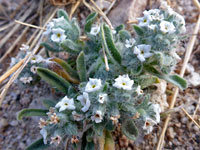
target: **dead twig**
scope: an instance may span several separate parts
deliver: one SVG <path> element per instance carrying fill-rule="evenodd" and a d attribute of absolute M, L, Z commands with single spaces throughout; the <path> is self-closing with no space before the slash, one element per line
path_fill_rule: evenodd
<path fill-rule="evenodd" d="M 33 49 L 32 53 L 28 54 L 24 59 L 24 62 L 20 68 L 15 72 L 7 83 L 4 87 L 3 90 L 0 95 L 0 107 L 1 105 L 3 100 L 6 95 L 9 88 L 14 81 L 19 75 L 24 68 L 31 59 L 33 55 L 34 55 L 38 52 L 41 47 L 38 45 L 40 44 L 36 45 L 36 44 L 39 39 L 39 43 L 42 38 L 41 36 L 43 32 L 43 30 L 40 30 L 40 31 L 36 37 L 35 38 L 30 47 L 31 50 L 35 45 L 37 46 Z M 56 8 L 54 11 L 48 19 L 44 25 L 45 27 L 46 25 L 54 16 L 57 10 Z"/>
<path fill-rule="evenodd" d="M 76 5 L 72 5 L 72 6 L 69 17 L 71 19 L 75 11 L 76 11 L 82 0 L 78 0 L 75 4 Z"/>
<path fill-rule="evenodd" d="M 96 8 L 100 14 L 101 15 L 102 15 L 104 19 L 110 27 L 112 29 L 114 29 L 110 21 L 104 13 L 93 0 L 90 0 L 92 3 Z"/>
<path fill-rule="evenodd" d="M 200 24 L 200 16 L 199 14 L 198 20 L 195 27 L 193 34 L 194 34 L 190 39 L 189 43 L 188 44 L 185 56 L 183 64 L 181 69 L 180 76 L 183 77 L 186 69 L 186 67 L 190 58 L 194 44 L 196 39 L 196 35 L 198 32 Z M 160 135 L 156 150 L 162 150 L 163 145 L 164 141 L 165 134 L 168 124 L 170 120 L 170 114 L 166 119 L 164 123 L 164 124 L 161 135 Z M 179 90 L 176 86 L 174 94 L 172 97 L 171 102 L 169 108 L 170 109 L 174 108 L 175 102 L 176 102 L 176 98 L 179 92 Z"/>
<path fill-rule="evenodd" d="M 10 69 L 4 74 L 0 77 L 0 84 L 14 72 L 20 67 L 22 67 L 20 66 L 24 63 L 24 59 L 23 59 L 20 61 Z"/>
<path fill-rule="evenodd" d="M 27 26 L 38 29 L 43 30 L 47 30 L 43 27 L 41 27 L 27 23 L 17 20 L 15 20 L 16 23 Z"/>
<path fill-rule="evenodd" d="M 200 4 L 198 0 L 193 0 L 193 1 L 195 5 L 198 9 L 200 12 Z"/>
<path fill-rule="evenodd" d="M 193 114 L 193 118 L 194 118 L 199 108 L 200 101 L 200 97 L 199 100 L 195 109 L 194 113 Z"/>
<path fill-rule="evenodd" d="M 18 23 L 17 25 L 15 25 L 11 31 L 0 41 L 0 48 L 2 48 L 2 47 L 9 38 L 17 31 L 20 26 Z M 24 21 L 32 12 L 36 6 L 36 5 L 37 4 L 33 3 L 30 8 L 25 12 L 27 13 L 23 13 L 25 14 L 20 18 L 20 21 Z"/>
<path fill-rule="evenodd" d="M 185 114 L 189 117 L 198 128 L 200 128 L 200 126 L 193 118 L 184 108 L 181 108 Z"/>

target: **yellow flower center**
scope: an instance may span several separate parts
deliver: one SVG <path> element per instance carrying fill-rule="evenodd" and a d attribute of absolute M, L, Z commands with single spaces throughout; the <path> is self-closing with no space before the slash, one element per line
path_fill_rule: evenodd
<path fill-rule="evenodd" d="M 141 54 L 144 54 L 144 50 L 141 50 Z"/>
<path fill-rule="evenodd" d="M 64 103 L 65 106 L 68 106 L 68 103 Z"/>
<path fill-rule="evenodd" d="M 122 85 L 126 85 L 127 84 L 123 82 Z"/>
<path fill-rule="evenodd" d="M 147 19 L 143 19 L 145 20 L 142 22 L 146 23 L 147 21 Z"/>
<path fill-rule="evenodd" d="M 95 88 L 96 86 L 97 85 L 92 85 L 92 88 Z"/>
<path fill-rule="evenodd" d="M 61 34 L 59 33 L 58 32 L 57 37 L 61 37 Z"/>

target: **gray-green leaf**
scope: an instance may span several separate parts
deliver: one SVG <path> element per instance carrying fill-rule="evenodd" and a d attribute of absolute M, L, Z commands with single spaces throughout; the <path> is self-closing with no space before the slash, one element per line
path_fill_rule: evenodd
<path fill-rule="evenodd" d="M 26 148 L 26 150 L 43 150 L 49 147 L 49 146 L 47 143 L 46 146 L 43 142 L 43 138 L 40 139 L 36 141 Z"/>
<path fill-rule="evenodd" d="M 138 135 L 138 130 L 133 120 L 127 120 L 123 122 L 122 125 L 122 133 L 126 136 L 131 140 L 136 140 L 136 139 Z"/>
<path fill-rule="evenodd" d="M 79 56 L 78 56 L 76 61 L 77 67 L 77 71 L 81 82 L 82 81 L 87 81 L 87 75 L 86 68 L 85 59 L 85 55 L 83 51 L 81 52 L 80 52 Z"/>
<path fill-rule="evenodd" d="M 60 76 L 54 72 L 48 69 L 44 68 L 40 68 L 42 67 L 38 68 L 37 69 L 37 74 L 44 80 L 51 85 L 55 87 L 62 92 L 66 93 L 67 95 L 68 89 L 71 85 L 70 83 Z"/>
<path fill-rule="evenodd" d="M 24 109 L 19 112 L 18 113 L 17 118 L 18 120 L 22 120 L 23 117 L 38 116 L 47 116 L 47 114 L 45 114 L 49 111 L 48 110 L 36 109 Z"/>

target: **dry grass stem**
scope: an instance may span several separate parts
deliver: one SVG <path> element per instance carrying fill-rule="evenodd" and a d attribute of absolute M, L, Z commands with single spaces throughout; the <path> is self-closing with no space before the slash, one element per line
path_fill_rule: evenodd
<path fill-rule="evenodd" d="M 108 14 L 115 4 L 116 2 L 116 0 L 113 0 L 112 3 L 110 2 L 111 3 L 109 7 L 104 13 L 106 16 Z M 101 22 L 102 18 L 102 16 L 100 19 Z"/>
<path fill-rule="evenodd" d="M 200 128 L 200 126 L 193 118 L 184 108 L 181 108 L 185 114 L 189 117 L 198 128 Z"/>
<path fill-rule="evenodd" d="M 107 57 L 105 52 L 103 48 L 103 51 L 104 59 L 105 63 L 106 71 L 109 71 L 109 67 Z"/>
<path fill-rule="evenodd" d="M 195 5 L 199 10 L 200 12 L 200 4 L 198 0 L 193 0 L 193 1 Z"/>
<path fill-rule="evenodd" d="M 14 24 L 14 22 L 9 22 L 11 23 L 7 24 L 0 28 L 0 32 L 5 30 L 13 26 Z"/>
<path fill-rule="evenodd" d="M 39 39 L 39 43 L 40 42 L 42 38 L 41 36 L 43 32 L 43 30 L 40 30 L 40 31 L 36 37 L 35 38 L 30 47 L 31 50 L 36 44 L 36 47 L 33 49 L 32 53 L 31 53 L 24 58 L 24 62 L 21 66 L 13 75 L 4 87 L 3 90 L 0 95 L 0 107 L 1 105 L 3 100 L 6 95 L 9 88 L 14 81 L 19 75 L 24 68 L 31 59 L 33 55 L 34 55 L 38 52 L 41 47 L 40 47 L 38 43 L 37 46 L 36 43 L 37 43 Z M 54 16 L 56 14 L 57 8 L 53 11 L 53 14 L 52 12 L 50 17 L 49 17 L 44 25 L 45 27 L 46 25 Z"/>
<path fill-rule="evenodd" d="M 192 51 L 197 35 L 199 29 L 200 23 L 200 15 L 198 16 L 198 20 L 197 22 L 194 30 L 193 35 L 190 39 L 188 44 L 187 47 L 184 60 L 183 64 L 181 69 L 180 76 L 183 77 L 186 69 L 186 67 L 189 61 Z M 164 124 L 161 135 L 160 135 L 156 150 L 162 150 L 164 141 L 165 134 L 168 124 L 170 120 L 170 114 L 166 119 L 164 123 Z M 179 92 L 179 90 L 176 86 L 174 94 L 172 97 L 171 102 L 169 108 L 170 109 L 172 109 L 174 107 L 176 100 L 176 98 Z"/>
<path fill-rule="evenodd" d="M 101 15 L 102 15 L 104 19 L 110 27 L 112 29 L 114 29 L 110 21 L 104 13 L 93 0 L 91 0 L 92 3 L 96 8 L 100 14 Z"/>
<path fill-rule="evenodd" d="M 20 66 L 24 63 L 24 59 L 21 60 L 15 65 L 4 74 L 0 77 L 0 84 L 14 72 L 20 67 L 22 67 Z"/>
<path fill-rule="evenodd" d="M 47 30 L 43 27 L 41 27 L 27 23 L 17 20 L 15 20 L 16 23 L 30 27 L 42 30 Z"/>
<path fill-rule="evenodd" d="M 83 0 L 83 4 L 92 12 L 92 11 L 96 11 L 96 9 L 91 6 L 84 0 Z"/>
<path fill-rule="evenodd" d="M 199 100 L 195 109 L 194 113 L 193 114 L 193 118 L 194 118 L 199 108 L 200 101 L 200 97 Z"/>
<path fill-rule="evenodd" d="M 126 22 L 128 23 L 126 24 L 137 24 L 138 22 L 138 20 L 131 20 Z"/>
<path fill-rule="evenodd" d="M 72 6 L 69 17 L 71 19 L 75 11 L 76 11 L 82 0 L 78 0 L 75 4 L 76 5 L 72 5 Z"/>
<path fill-rule="evenodd" d="M 12 28 L 12 29 L 0 42 L 0 48 L 2 48 L 2 47 L 5 43 L 18 29 L 20 25 L 18 24 L 16 25 Z M 32 12 L 36 6 L 36 5 L 34 2 L 31 6 L 24 14 L 20 19 L 20 21 L 24 21 Z"/>
<path fill-rule="evenodd" d="M 15 47 L 20 41 L 22 38 L 23 36 L 24 38 L 24 36 L 28 30 L 29 28 L 30 27 L 26 27 L 20 35 L 21 36 L 18 36 L 16 40 L 14 42 L 10 48 L 9 46 L 9 48 L 0 59 L 0 63 L 2 63 L 5 58 L 12 52 Z"/>

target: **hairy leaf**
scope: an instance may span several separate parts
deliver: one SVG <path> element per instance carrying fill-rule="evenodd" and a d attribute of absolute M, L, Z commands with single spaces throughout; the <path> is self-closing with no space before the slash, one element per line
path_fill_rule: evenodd
<path fill-rule="evenodd" d="M 102 30 L 102 36 L 103 40 L 105 43 L 105 48 L 107 49 L 107 53 L 109 51 L 112 56 L 115 60 L 116 61 L 119 63 L 121 63 L 121 56 L 118 50 L 115 45 L 112 34 L 112 32 L 108 26 L 104 24 Z"/>
<path fill-rule="evenodd" d="M 136 126 L 135 125 L 134 121 L 132 120 L 127 120 L 123 122 L 122 125 L 122 132 L 125 136 L 131 140 L 136 140 L 136 139 L 138 135 L 138 130 Z"/>
<path fill-rule="evenodd" d="M 96 19 L 96 18 L 98 14 L 95 12 L 91 14 L 86 18 L 86 23 L 84 28 L 86 32 L 90 32 L 92 25 Z"/>
<path fill-rule="evenodd" d="M 74 43 L 72 40 L 68 39 L 64 40 L 61 44 L 61 47 L 64 48 L 62 49 L 70 53 L 79 53 L 81 48 L 78 44 Z"/>
<path fill-rule="evenodd" d="M 43 150 L 49 147 L 49 146 L 47 143 L 46 146 L 43 142 L 43 138 L 40 139 L 36 141 L 26 148 L 26 150 Z"/>
<path fill-rule="evenodd" d="M 65 13 L 67 12 L 62 9 L 59 9 L 57 12 L 57 16 L 60 17 L 62 17 L 63 16 L 66 20 L 67 21 L 69 22 L 69 18 L 67 13 Z"/>
<path fill-rule="evenodd" d="M 111 132 L 107 131 L 105 131 L 105 139 L 104 150 L 115 150 L 115 143 L 112 135 Z"/>
<path fill-rule="evenodd" d="M 56 102 L 52 100 L 50 100 L 46 99 L 42 101 L 43 105 L 47 108 L 49 109 L 50 107 L 54 107 L 56 104 Z"/>
<path fill-rule="evenodd" d="M 137 35 L 142 36 L 144 35 L 144 33 L 143 29 L 136 25 L 133 25 L 133 27 L 135 31 L 137 34 Z"/>
<path fill-rule="evenodd" d="M 49 111 L 48 110 L 38 109 L 24 109 L 19 112 L 18 113 L 17 118 L 18 120 L 22 120 L 23 117 L 38 116 L 47 116 L 47 114 L 45 114 Z"/>
<path fill-rule="evenodd" d="M 165 80 L 173 84 L 178 87 L 182 90 L 186 88 L 187 88 L 187 84 L 186 80 L 185 80 L 181 77 L 177 75 L 167 75 L 160 72 L 153 67 L 149 65 L 145 65 L 145 67 L 146 71 L 147 71 L 153 75 Z"/>
<path fill-rule="evenodd" d="M 48 50 L 54 52 L 61 52 L 61 50 L 53 48 L 53 47 L 46 42 L 42 42 L 40 45 L 44 47 Z"/>
<path fill-rule="evenodd" d="M 61 91 L 62 92 L 66 93 L 68 92 L 68 88 L 72 85 L 69 82 L 64 79 L 54 72 L 48 69 L 39 67 L 38 69 L 37 67 L 37 73 L 41 78 L 54 87 L 55 87 Z"/>
<path fill-rule="evenodd" d="M 78 74 L 80 79 L 80 81 L 83 81 L 81 82 L 86 81 L 87 81 L 87 75 L 86 68 L 85 59 L 85 55 L 83 51 L 81 52 L 80 52 L 79 56 L 78 56 L 76 61 Z"/>
<path fill-rule="evenodd" d="M 121 41 L 124 42 L 127 40 L 125 39 L 130 39 L 131 37 L 130 33 L 129 32 L 125 30 L 121 30 L 120 32 L 119 30 L 119 36 Z"/>
<path fill-rule="evenodd" d="M 63 69 L 67 72 L 73 77 L 77 79 L 78 79 L 78 73 L 69 65 L 71 64 L 69 64 L 65 61 L 59 58 L 55 57 L 50 60 L 57 62 L 55 63 L 57 63 L 61 66 L 62 66 Z"/>

